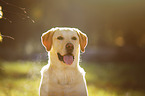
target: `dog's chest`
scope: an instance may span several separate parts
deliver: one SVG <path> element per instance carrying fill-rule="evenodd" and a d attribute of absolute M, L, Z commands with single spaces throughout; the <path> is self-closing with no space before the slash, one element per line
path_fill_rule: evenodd
<path fill-rule="evenodd" d="M 52 71 L 50 75 L 49 73 L 49 81 L 54 84 L 63 85 L 68 85 L 77 83 L 79 78 L 78 79 L 79 75 L 78 77 L 79 73 L 77 72 L 75 71 L 77 70 L 56 70 L 58 71 L 54 70 L 56 71 Z"/>

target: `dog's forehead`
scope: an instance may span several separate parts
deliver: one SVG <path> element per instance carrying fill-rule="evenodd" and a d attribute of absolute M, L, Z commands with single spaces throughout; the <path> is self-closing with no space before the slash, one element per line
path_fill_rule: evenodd
<path fill-rule="evenodd" d="M 54 36 L 68 36 L 66 37 L 71 36 L 78 36 L 76 31 L 70 30 L 57 30 L 56 32 L 55 30 Z"/>

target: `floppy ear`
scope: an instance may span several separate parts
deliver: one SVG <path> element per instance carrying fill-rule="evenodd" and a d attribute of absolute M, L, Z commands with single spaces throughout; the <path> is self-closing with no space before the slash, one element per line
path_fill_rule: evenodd
<path fill-rule="evenodd" d="M 85 34 L 80 31 L 78 33 L 80 46 L 82 52 L 85 52 L 85 47 L 87 46 L 88 40 L 87 35 Z"/>
<path fill-rule="evenodd" d="M 49 51 L 51 50 L 52 43 L 52 39 L 54 32 L 55 31 L 48 31 L 44 33 L 43 33 L 41 37 L 41 41 L 46 50 Z"/>

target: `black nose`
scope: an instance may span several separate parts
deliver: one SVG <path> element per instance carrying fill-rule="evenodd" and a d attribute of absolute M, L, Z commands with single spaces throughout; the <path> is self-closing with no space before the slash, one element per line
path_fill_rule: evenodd
<path fill-rule="evenodd" d="M 66 45 L 66 49 L 67 53 L 72 53 L 74 48 L 73 44 L 71 43 L 67 43 Z"/>

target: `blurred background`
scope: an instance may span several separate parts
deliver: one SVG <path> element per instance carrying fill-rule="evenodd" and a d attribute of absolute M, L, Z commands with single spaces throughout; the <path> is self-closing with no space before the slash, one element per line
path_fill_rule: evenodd
<path fill-rule="evenodd" d="M 82 60 L 81 65 L 86 71 L 86 77 L 90 96 L 145 96 L 145 76 L 144 78 L 145 70 L 145 4 L 145 0 L 0 0 L 0 5 L 2 8 L 3 15 L 0 21 L 0 33 L 3 35 L 14 37 L 14 41 L 10 38 L 4 37 L 2 42 L 0 42 L 0 81 L 1 79 L 0 88 L 0 96 L 20 96 L 20 94 L 25 93 L 21 96 L 27 96 L 38 95 L 38 89 L 40 77 L 39 71 L 43 65 L 47 64 L 47 54 L 43 46 L 42 46 L 40 38 L 42 33 L 53 27 L 65 26 L 68 27 L 74 27 L 79 29 L 83 32 L 87 34 L 89 40 L 88 45 L 85 52 L 81 57 Z"/>

